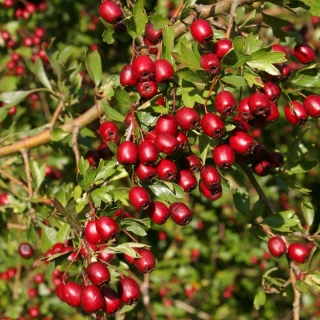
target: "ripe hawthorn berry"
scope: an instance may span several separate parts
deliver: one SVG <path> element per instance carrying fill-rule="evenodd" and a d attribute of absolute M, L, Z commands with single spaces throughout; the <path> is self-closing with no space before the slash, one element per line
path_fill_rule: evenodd
<path fill-rule="evenodd" d="M 33 257 L 34 255 L 34 250 L 30 243 L 27 242 L 23 242 L 19 244 L 18 249 L 18 253 L 21 257 L 25 259 L 29 259 Z"/>
<path fill-rule="evenodd" d="M 145 55 L 141 56 L 136 57 L 132 64 L 133 71 L 136 77 L 139 81 L 145 81 L 153 78 L 154 76 L 154 64 L 150 57 Z"/>
<path fill-rule="evenodd" d="M 138 157 L 138 152 L 137 147 L 135 143 L 131 141 L 123 141 L 119 146 L 117 150 L 117 159 L 119 163 L 125 166 L 132 165 L 136 164 Z"/>
<path fill-rule="evenodd" d="M 198 127 L 200 123 L 200 118 L 199 114 L 195 109 L 186 107 L 184 106 L 179 109 L 176 113 L 176 120 L 181 129 L 185 131 L 189 131 L 194 129 Z"/>
<path fill-rule="evenodd" d="M 273 101 L 270 101 L 270 109 L 268 113 L 266 115 L 265 119 L 268 125 L 270 123 L 278 120 L 280 115 L 278 107 Z"/>
<path fill-rule="evenodd" d="M 271 255 L 277 258 L 281 256 L 286 253 L 287 249 L 286 243 L 284 241 L 281 237 L 273 237 L 269 239 L 268 244 L 268 248 Z"/>
<path fill-rule="evenodd" d="M 105 305 L 104 309 L 103 309 L 106 314 L 110 315 L 114 315 L 121 307 L 121 300 L 117 292 L 111 288 L 105 286 L 100 289 L 100 290 L 104 299 Z"/>
<path fill-rule="evenodd" d="M 197 42 L 201 44 L 205 44 L 212 40 L 213 36 L 213 31 L 211 26 L 209 22 L 205 20 L 201 19 L 198 19 L 193 22 L 190 26 L 190 31 L 192 36 Z"/>
<path fill-rule="evenodd" d="M 237 104 L 236 100 L 234 96 L 231 92 L 227 91 L 220 91 L 216 96 L 214 102 L 217 112 L 218 112 L 223 116 L 229 116 L 233 113 L 235 112 Z"/>
<path fill-rule="evenodd" d="M 176 203 L 172 203 L 169 207 L 170 216 L 173 221 L 177 224 L 181 226 L 185 226 L 185 225 L 189 224 L 192 218 L 192 213 L 191 211 L 184 203 L 180 202 L 174 202 Z"/>
<path fill-rule="evenodd" d="M 240 119 L 241 120 L 245 122 L 249 122 L 249 121 L 253 120 L 254 117 L 251 111 L 248 103 L 249 97 L 245 97 L 239 102 L 238 109 L 238 115 Z"/>
<path fill-rule="evenodd" d="M 152 201 L 146 211 L 146 213 L 151 220 L 155 223 L 159 225 L 161 225 L 165 223 L 169 217 L 170 216 L 170 212 L 168 208 L 163 202 L 157 201 Z"/>
<path fill-rule="evenodd" d="M 150 99 L 155 96 L 158 90 L 157 82 L 153 80 L 147 80 L 145 81 L 141 81 L 137 83 L 137 90 L 141 97 L 145 99 Z"/>
<path fill-rule="evenodd" d="M 289 245 L 288 250 L 288 256 L 294 261 L 302 264 L 306 262 L 307 262 L 308 259 L 310 254 L 310 248 L 303 244 L 299 243 L 293 243 Z"/>
<path fill-rule="evenodd" d="M 142 248 L 143 249 L 137 249 L 137 251 L 140 256 L 139 258 L 135 258 L 134 261 L 134 263 L 136 267 L 140 272 L 144 273 L 148 273 L 152 272 L 155 268 L 156 264 L 156 262 L 155 258 L 153 254 L 150 250 Z"/>
<path fill-rule="evenodd" d="M 217 185 L 220 185 L 221 183 L 221 179 L 220 174 L 216 168 L 210 165 L 206 165 L 202 167 L 200 171 L 200 178 L 203 184 L 209 189 L 213 188 Z"/>
<path fill-rule="evenodd" d="M 177 167 L 174 161 L 166 158 L 162 158 L 158 163 L 156 169 L 157 174 L 160 180 L 169 181 L 175 178 L 177 174 Z"/>
<path fill-rule="evenodd" d="M 111 24 L 115 24 L 120 20 L 123 18 L 123 12 L 121 8 L 112 1 L 107 0 L 103 2 L 102 2 L 99 8 L 99 13 L 100 15 L 103 19 Z"/>
<path fill-rule="evenodd" d="M 251 113 L 255 116 L 259 115 L 263 115 L 264 116 L 269 112 L 270 108 L 270 102 L 268 98 L 265 94 L 260 92 L 256 92 L 249 96 L 248 103 Z"/>
<path fill-rule="evenodd" d="M 139 286 L 135 280 L 129 277 L 125 277 L 123 276 L 120 280 L 118 284 L 118 293 L 122 302 L 128 305 L 132 305 L 138 302 L 140 295 L 140 290 Z"/>
<path fill-rule="evenodd" d="M 174 116 L 170 114 L 166 114 L 159 117 L 156 123 L 155 128 L 155 129 L 157 133 L 169 133 L 173 135 L 175 135 L 177 132 L 178 124 L 175 116 Z"/>
<path fill-rule="evenodd" d="M 199 171 L 202 165 L 200 160 L 194 153 L 190 152 L 188 153 L 183 153 L 180 158 L 179 160 L 180 166 L 184 169 L 189 169 L 193 172 L 195 173 L 195 172 Z"/>
<path fill-rule="evenodd" d="M 79 307 L 81 304 L 81 297 L 82 287 L 80 284 L 73 282 L 68 282 L 66 283 L 60 287 L 61 300 L 66 302 L 69 305 L 75 308 Z"/>
<path fill-rule="evenodd" d="M 88 277 L 92 284 L 98 287 L 102 287 L 110 282 L 110 273 L 108 268 L 107 267 L 104 263 L 98 261 L 94 261 L 94 262 L 89 263 L 86 270 L 86 273 Z"/>
<path fill-rule="evenodd" d="M 223 59 L 223 58 L 232 48 L 232 41 L 231 41 L 227 39 L 218 39 L 213 45 L 212 52 L 216 54 L 219 59 Z"/>
<path fill-rule="evenodd" d="M 188 192 L 190 192 L 196 188 L 198 184 L 198 181 L 195 175 L 191 170 L 187 169 L 182 169 L 177 172 L 176 181 L 176 183 L 181 187 L 183 188 L 184 192 L 190 193 Z"/>
<path fill-rule="evenodd" d="M 155 44 L 162 40 L 163 36 L 162 35 L 162 28 L 156 30 L 154 27 L 154 25 L 150 23 L 147 23 L 145 27 L 145 32 L 144 30 L 145 36 L 148 40 L 154 44 Z"/>
<path fill-rule="evenodd" d="M 254 150 L 257 145 L 257 141 L 256 141 L 248 134 L 244 132 L 238 131 L 231 135 L 229 139 L 229 145 L 231 146 L 235 153 L 242 155 L 247 155 L 252 154 Z"/>
<path fill-rule="evenodd" d="M 199 187 L 200 191 L 204 196 L 206 198 L 211 201 L 214 201 L 218 199 L 222 196 L 222 188 L 221 184 L 217 184 L 210 188 L 207 188 L 203 182 L 204 181 L 200 181 L 199 183 Z"/>
<path fill-rule="evenodd" d="M 138 178 L 142 181 L 151 181 L 157 176 L 156 167 L 152 165 L 146 165 L 139 161 L 137 165 L 135 167 L 134 171 Z"/>
<path fill-rule="evenodd" d="M 106 141 L 114 141 L 117 139 L 119 130 L 117 125 L 114 122 L 110 121 L 106 121 L 102 123 L 99 128 L 99 132 L 103 140 L 104 139 Z"/>
<path fill-rule="evenodd" d="M 284 113 L 287 120 L 294 125 L 301 125 L 307 121 L 308 117 L 308 115 L 304 107 L 300 102 L 296 101 L 291 101 L 292 106 L 291 107 L 289 103 L 285 105 L 284 109 Z"/>
<path fill-rule="evenodd" d="M 264 159 L 260 159 L 253 162 L 252 167 L 254 173 L 260 176 L 266 176 L 271 173 L 272 167 L 270 163 L 270 162 Z"/>
<path fill-rule="evenodd" d="M 318 118 L 320 117 L 320 95 L 313 94 L 306 97 L 303 102 L 303 105 L 306 111 L 311 117 Z"/>
<path fill-rule="evenodd" d="M 97 231 L 96 226 L 96 221 L 88 221 L 84 229 L 84 235 L 88 242 L 91 244 L 95 245 L 101 243 L 103 240 Z"/>
<path fill-rule="evenodd" d="M 120 230 L 119 226 L 115 220 L 110 217 L 104 216 L 103 216 L 96 220 L 96 229 L 101 238 L 105 241 L 109 241 L 109 240 L 117 238 L 119 234 Z"/>
<path fill-rule="evenodd" d="M 178 146 L 177 148 L 178 150 L 182 150 L 187 147 L 189 142 L 189 138 L 187 136 L 183 131 L 179 130 L 178 130 L 176 134 L 176 138 L 178 142 Z"/>
<path fill-rule="evenodd" d="M 158 134 L 157 133 L 154 140 L 154 144 L 158 152 L 165 153 L 163 154 L 169 155 L 173 154 L 177 149 L 179 146 L 179 142 L 177 139 L 175 135 L 166 132 L 162 132 Z"/>
<path fill-rule="evenodd" d="M 135 186 L 131 188 L 129 192 L 129 201 L 133 207 L 137 209 L 146 210 L 150 204 L 150 197 L 147 191 L 147 190 L 140 186 Z"/>
<path fill-rule="evenodd" d="M 213 155 L 213 159 L 216 165 L 217 166 L 223 169 L 227 169 L 231 167 L 234 163 L 235 161 L 235 155 L 233 149 L 227 144 L 222 144 L 215 147 L 214 147 L 212 155 Z"/>
<path fill-rule="evenodd" d="M 315 53 L 312 47 L 306 43 L 298 43 L 294 48 L 294 53 L 295 57 L 299 60 L 300 63 L 307 64 L 311 63 L 315 58 Z"/>
<path fill-rule="evenodd" d="M 138 81 L 133 71 L 133 68 L 131 64 L 126 64 L 122 69 L 119 76 L 120 84 L 123 86 L 128 87 L 132 87 L 136 86 Z"/>
<path fill-rule="evenodd" d="M 264 85 L 261 89 L 262 92 L 266 95 L 269 100 L 275 103 L 279 100 L 281 94 L 281 90 L 279 86 L 275 83 L 271 81 L 266 81 L 265 83 L 264 81 Z"/>
<path fill-rule="evenodd" d="M 202 118 L 201 121 L 201 127 L 204 133 L 210 137 L 213 138 L 217 139 L 223 136 L 225 132 L 225 126 L 224 122 L 219 116 L 214 113 L 207 112 Z"/>
<path fill-rule="evenodd" d="M 7 193 L 4 193 L 0 194 L 0 205 L 6 205 L 10 204 L 8 197 L 8 194 Z"/>
<path fill-rule="evenodd" d="M 146 165 L 150 165 L 155 163 L 158 159 L 158 153 L 154 145 L 151 141 L 147 140 L 143 140 L 137 147 L 138 157 L 140 161 L 141 162 Z"/>
<path fill-rule="evenodd" d="M 200 65 L 201 67 L 208 75 L 213 76 L 220 72 L 221 68 L 221 62 L 217 55 L 213 53 L 205 53 L 201 56 L 200 61 Z"/>
<path fill-rule="evenodd" d="M 105 300 L 99 288 L 94 285 L 87 285 L 82 288 L 80 299 L 81 299 L 81 305 L 84 310 L 89 314 L 95 312 L 104 308 Z"/>
<path fill-rule="evenodd" d="M 162 83 L 166 83 L 173 80 L 174 74 L 174 70 L 170 62 L 165 59 L 159 59 L 154 62 L 154 77 L 156 82 L 160 84 Z"/>

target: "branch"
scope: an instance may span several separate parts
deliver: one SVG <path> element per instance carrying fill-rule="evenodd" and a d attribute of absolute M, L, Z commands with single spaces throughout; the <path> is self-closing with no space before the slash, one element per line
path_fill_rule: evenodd
<path fill-rule="evenodd" d="M 269 212 L 272 214 L 276 214 L 276 211 L 273 205 L 264 193 L 262 189 L 259 184 L 255 178 L 252 173 L 246 165 L 241 165 L 242 168 L 245 173 L 253 185 L 259 195 L 260 199 L 265 203 L 268 208 Z"/>
<path fill-rule="evenodd" d="M 296 276 L 294 272 L 294 268 L 293 263 L 292 261 L 290 264 L 290 279 L 292 284 L 294 296 L 293 309 L 293 320 L 299 320 L 300 318 L 300 305 L 301 293 L 297 290 L 295 286 L 296 280 Z"/>
<path fill-rule="evenodd" d="M 23 149 L 27 150 L 32 149 L 51 142 L 50 130 L 46 130 L 38 134 L 27 139 L 21 140 L 16 142 L 11 145 L 5 146 L 0 148 L 0 158 L 19 152 Z M 99 115 L 104 114 L 100 104 L 92 107 L 86 112 L 77 118 L 76 118 L 71 121 L 58 127 L 65 132 L 71 134 L 75 126 L 77 126 L 81 129 L 89 124 L 99 117 Z"/>

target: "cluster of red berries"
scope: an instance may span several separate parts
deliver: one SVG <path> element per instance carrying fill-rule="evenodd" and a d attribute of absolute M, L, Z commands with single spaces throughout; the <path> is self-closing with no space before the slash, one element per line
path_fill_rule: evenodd
<path fill-rule="evenodd" d="M 37 5 L 31 2 L 24 1 L 23 4 L 23 8 L 20 7 L 20 6 L 16 9 L 14 13 L 14 16 L 17 20 L 18 18 L 22 18 L 25 20 L 29 19 L 29 17 L 33 14 L 38 11 L 46 11 L 47 7 L 47 5 L 45 1 L 41 2 Z M 3 0 L 3 4 L 6 8 L 10 8 L 14 7 L 17 2 L 18 4 L 18 1 L 12 0 Z"/>
<path fill-rule="evenodd" d="M 287 245 L 283 239 L 283 238 L 276 236 L 269 238 L 268 244 L 268 248 L 271 255 L 277 258 L 287 253 L 289 258 L 295 262 L 301 264 L 302 264 L 308 261 L 313 244 L 307 245 L 300 243 L 291 243 L 287 248 Z"/>

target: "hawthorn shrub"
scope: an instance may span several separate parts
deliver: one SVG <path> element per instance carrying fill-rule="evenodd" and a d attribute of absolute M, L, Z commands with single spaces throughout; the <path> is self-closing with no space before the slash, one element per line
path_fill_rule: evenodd
<path fill-rule="evenodd" d="M 163 319 L 316 319 L 319 315 L 320 292 L 319 253 L 318 180 L 320 93 L 319 62 L 320 8 L 314 1 L 285 1 L 223 0 L 213 4 L 202 1 L 104 1 L 93 4 L 68 1 L 29 1 L 1 0 L 0 5 L 0 140 L 0 238 L 0 315 L 1 319 Z"/>

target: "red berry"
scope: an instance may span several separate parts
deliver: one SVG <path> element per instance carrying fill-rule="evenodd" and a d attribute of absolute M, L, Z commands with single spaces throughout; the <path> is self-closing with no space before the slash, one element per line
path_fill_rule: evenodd
<path fill-rule="evenodd" d="M 8 197 L 8 194 L 7 193 L 4 193 L 0 194 L 0 205 L 6 205 L 10 204 Z"/>
<path fill-rule="evenodd" d="M 108 248 L 108 246 L 106 245 L 101 245 L 97 247 L 98 258 L 99 260 L 105 262 L 109 262 L 113 259 L 114 255 L 113 253 L 109 252 L 107 251 L 109 250 L 103 250 Z"/>
<path fill-rule="evenodd" d="M 189 140 L 185 133 L 179 130 L 178 131 L 176 135 L 176 138 L 178 142 L 178 148 L 176 149 L 181 150 L 182 150 L 188 146 Z"/>
<path fill-rule="evenodd" d="M 225 125 L 223 120 L 217 115 L 213 113 L 207 113 L 202 117 L 201 122 L 201 127 L 204 133 L 210 137 L 213 138 L 217 139 L 223 136 L 225 132 Z"/>
<path fill-rule="evenodd" d="M 162 29 L 160 29 L 156 30 L 153 25 L 154 24 L 148 23 L 147 23 L 145 27 L 145 35 L 149 41 L 155 44 L 162 40 L 163 36 L 162 35 Z"/>
<path fill-rule="evenodd" d="M 88 161 L 91 166 L 95 166 L 96 167 L 99 163 L 101 157 L 99 152 L 95 150 L 89 150 L 85 155 L 85 159 L 88 160 Z"/>
<path fill-rule="evenodd" d="M 201 19 L 197 19 L 199 20 L 196 20 L 191 24 L 190 29 L 191 34 L 196 41 L 201 44 L 205 44 L 212 40 L 213 36 L 213 31 L 211 26 L 209 22 L 205 20 Z"/>
<path fill-rule="evenodd" d="M 133 71 L 133 68 L 131 64 L 126 64 L 122 69 L 119 76 L 121 86 L 129 86 L 133 87 L 136 86 L 138 80 L 137 79 Z"/>
<path fill-rule="evenodd" d="M 155 81 L 158 83 L 166 83 L 173 80 L 174 74 L 174 70 L 170 62 L 165 59 L 159 59 L 154 62 L 154 73 Z"/>
<path fill-rule="evenodd" d="M 286 55 L 287 53 L 286 48 L 281 45 L 277 44 L 273 44 L 272 47 L 272 51 L 275 52 L 282 52 Z"/>
<path fill-rule="evenodd" d="M 152 201 L 146 211 L 147 214 L 151 220 L 157 224 L 161 225 L 165 223 L 168 218 L 169 218 L 170 214 L 168 207 L 163 203 L 159 201 Z"/>
<path fill-rule="evenodd" d="M 97 231 L 96 226 L 96 221 L 88 221 L 84 229 L 84 233 L 85 237 L 89 243 L 96 245 L 102 242 L 102 238 L 101 237 Z"/>
<path fill-rule="evenodd" d="M 234 164 L 235 160 L 235 155 L 233 149 L 227 144 L 223 144 L 216 146 L 213 151 L 213 159 L 216 165 L 217 166 L 223 169 L 227 169 L 231 167 Z"/>
<path fill-rule="evenodd" d="M 121 307 L 121 300 L 119 296 L 116 291 L 115 291 L 111 288 L 104 286 L 106 287 L 102 287 L 101 290 L 100 290 L 103 296 L 105 302 L 105 306 L 104 310 L 106 314 L 111 315 L 115 314 Z"/>
<path fill-rule="evenodd" d="M 320 95 L 313 94 L 306 97 L 303 102 L 303 105 L 307 113 L 312 117 L 316 118 L 320 117 Z"/>
<path fill-rule="evenodd" d="M 304 107 L 300 102 L 296 101 L 291 101 L 292 105 L 291 107 L 289 103 L 285 105 L 284 110 L 285 116 L 288 121 L 294 125 L 300 125 L 306 122 L 308 118 L 308 115 Z"/>
<path fill-rule="evenodd" d="M 229 116 L 233 113 L 235 112 L 237 104 L 236 100 L 234 96 L 231 92 L 227 91 L 222 91 L 216 95 L 214 102 L 217 112 L 218 112 L 223 116 Z"/>
<path fill-rule="evenodd" d="M 89 263 L 89 264 L 86 270 L 86 273 L 88 277 L 92 284 L 98 287 L 102 287 L 110 282 L 110 274 L 109 270 L 105 264 L 97 261 Z"/>
<path fill-rule="evenodd" d="M 139 249 L 137 250 L 138 254 L 142 257 L 138 258 L 136 258 L 134 259 L 134 263 L 136 267 L 140 272 L 145 273 L 149 273 L 153 271 L 156 265 L 156 261 L 155 258 L 153 254 L 150 250 L 146 249 Z"/>
<path fill-rule="evenodd" d="M 158 118 L 155 128 L 157 134 L 162 133 L 169 133 L 173 135 L 175 135 L 177 132 L 178 124 L 176 119 L 173 115 L 169 114 L 165 114 L 167 115 L 163 115 Z"/>
<path fill-rule="evenodd" d="M 311 250 L 306 245 L 298 243 L 293 243 L 289 245 L 288 250 L 288 254 L 289 258 L 295 261 L 295 262 L 303 264 L 304 263 L 308 260 L 310 253 Z"/>
<path fill-rule="evenodd" d="M 176 120 L 178 124 L 182 130 L 189 131 L 194 129 L 198 127 L 200 123 L 200 117 L 198 113 L 195 109 L 186 107 L 184 106 L 179 109 L 176 113 Z"/>
<path fill-rule="evenodd" d="M 244 132 L 238 131 L 231 135 L 229 140 L 229 144 L 235 152 L 236 153 L 242 155 L 247 155 L 252 154 L 254 150 L 257 145 L 257 142 L 248 134 Z"/>
<path fill-rule="evenodd" d="M 30 259 L 34 254 L 34 250 L 32 246 L 27 242 L 23 242 L 19 244 L 18 249 L 18 253 L 22 258 L 26 259 Z"/>
<path fill-rule="evenodd" d="M 118 22 L 118 21 L 122 19 L 123 15 L 122 9 L 112 1 L 107 0 L 107 1 L 102 2 L 102 3 L 99 8 L 99 13 L 103 19 L 112 24 L 114 24 Z"/>
<path fill-rule="evenodd" d="M 80 306 L 81 305 L 81 301 L 80 299 L 82 290 L 82 286 L 77 283 L 73 282 L 68 282 L 60 287 L 62 300 L 66 302 L 69 305 L 76 308 Z"/>
<path fill-rule="evenodd" d="M 200 178 L 203 184 L 209 189 L 213 188 L 221 183 L 221 178 L 219 173 L 217 169 L 214 167 L 210 165 L 206 165 L 202 167 L 200 171 Z"/>
<path fill-rule="evenodd" d="M 266 95 L 268 99 L 275 103 L 276 102 L 279 100 L 281 94 L 281 90 L 279 86 L 275 83 L 271 81 L 268 81 L 264 83 L 264 85 L 261 90 Z"/>
<path fill-rule="evenodd" d="M 199 186 L 199 188 L 201 192 L 205 197 L 206 198 L 211 201 L 214 201 L 218 199 L 222 196 L 222 188 L 221 184 L 217 184 L 213 186 L 215 187 L 209 188 L 208 189 L 202 181 L 200 181 Z"/>
<path fill-rule="evenodd" d="M 170 216 L 173 221 L 177 224 L 181 226 L 185 226 L 185 225 L 189 224 L 192 218 L 192 213 L 191 211 L 184 203 L 180 202 L 174 202 L 176 203 L 172 203 L 169 207 Z"/>
<path fill-rule="evenodd" d="M 145 99 L 150 99 L 155 96 L 158 91 L 158 89 L 157 82 L 153 80 L 146 80 L 148 81 L 138 82 L 137 85 L 137 90 L 141 97 Z"/>
<path fill-rule="evenodd" d="M 194 153 L 190 152 L 188 153 L 184 153 L 181 157 L 179 161 L 182 168 L 185 169 L 189 169 L 193 172 L 195 173 L 195 172 L 199 171 L 202 165 L 200 160 Z"/>
<path fill-rule="evenodd" d="M 245 97 L 239 102 L 238 109 L 238 115 L 241 120 L 245 122 L 248 122 L 254 119 L 253 115 L 251 111 L 248 103 L 249 97 Z"/>
<path fill-rule="evenodd" d="M 105 241 L 109 241 L 109 240 L 117 238 L 119 234 L 120 229 L 116 221 L 109 217 L 105 216 L 103 216 L 96 220 L 96 229 L 101 238 Z"/>
<path fill-rule="evenodd" d="M 175 136 L 175 135 L 168 133 L 164 132 L 160 132 L 162 133 L 157 134 L 154 140 L 154 144 L 158 152 L 165 153 L 163 154 L 169 155 L 173 154 L 177 149 L 179 145 L 179 142 Z"/>
<path fill-rule="evenodd" d="M 177 167 L 174 161 L 164 158 L 162 159 L 161 159 L 157 165 L 156 171 L 159 178 L 160 179 L 165 181 L 169 181 L 175 178 L 177 174 Z"/>
<path fill-rule="evenodd" d="M 216 54 L 219 59 L 221 59 L 231 50 L 232 46 L 232 41 L 231 41 L 227 39 L 219 39 L 218 41 L 214 43 L 213 47 L 212 52 Z"/>
<path fill-rule="evenodd" d="M 102 294 L 98 288 L 99 287 L 97 287 L 93 285 L 88 285 L 84 287 L 83 288 L 81 294 L 81 305 L 84 310 L 88 313 L 92 313 L 104 308 L 105 300 Z"/>
<path fill-rule="evenodd" d="M 117 126 L 114 122 L 110 121 L 106 121 L 102 123 L 99 128 L 99 132 L 102 138 L 106 141 L 116 141 L 118 136 L 118 131 L 119 131 Z"/>
<path fill-rule="evenodd" d="M 300 43 L 302 44 L 297 44 L 294 48 L 294 54 L 295 56 L 299 61 L 300 62 L 304 64 L 308 64 L 312 62 L 315 58 L 315 53 L 312 47 L 306 43 Z"/>
<path fill-rule="evenodd" d="M 138 302 L 140 295 L 140 290 L 139 286 L 135 280 L 129 277 L 122 277 L 119 282 L 118 285 L 118 293 L 122 302 L 125 304 L 132 305 Z"/>
<path fill-rule="evenodd" d="M 267 123 L 268 124 L 277 120 L 278 120 L 280 115 L 279 110 L 276 104 L 272 101 L 270 101 L 270 109 L 268 113 L 266 115 L 265 119 Z"/>
<path fill-rule="evenodd" d="M 155 163 L 158 159 L 158 153 L 154 145 L 151 141 L 147 140 L 146 140 L 142 142 L 141 142 L 137 149 L 138 155 L 138 157 L 141 162 L 142 163 L 146 165 L 150 165 Z"/>
<path fill-rule="evenodd" d="M 28 310 L 28 313 L 31 318 L 34 318 L 39 319 L 40 313 L 40 311 L 38 307 L 36 306 L 32 306 L 34 307 L 30 307 Z"/>
<path fill-rule="evenodd" d="M 202 55 L 200 59 L 200 65 L 201 67 L 207 74 L 212 76 L 215 75 L 220 72 L 221 68 L 221 64 L 220 60 L 215 53 L 206 53 Z"/>
<path fill-rule="evenodd" d="M 138 178 L 142 181 L 151 181 L 155 178 L 157 174 L 156 171 L 156 167 L 155 167 L 151 165 L 146 165 L 141 162 L 139 162 L 135 167 L 134 171 Z"/>
<path fill-rule="evenodd" d="M 141 56 L 139 56 L 133 61 L 132 65 L 133 71 L 136 77 L 139 81 L 145 81 L 150 79 L 154 77 L 154 64 L 150 57 L 145 55 Z"/>
<path fill-rule="evenodd" d="M 271 255 L 278 258 L 279 257 L 286 253 L 287 249 L 286 244 L 282 238 L 280 237 L 273 237 L 269 239 L 268 244 L 268 248 Z"/>
<path fill-rule="evenodd" d="M 251 112 L 254 116 L 261 115 L 265 115 L 269 112 L 270 108 L 270 102 L 268 98 L 264 93 L 256 92 L 249 96 L 248 103 Z"/>
<path fill-rule="evenodd" d="M 137 147 L 135 143 L 130 141 L 123 141 L 119 146 L 117 150 L 117 159 L 119 163 L 125 166 L 132 165 L 136 164 L 138 158 L 138 154 Z"/>
<path fill-rule="evenodd" d="M 177 184 L 182 187 L 185 192 L 190 192 L 196 188 L 198 183 L 197 179 L 193 172 L 191 170 L 187 169 L 181 169 L 183 170 L 179 170 L 177 174 L 176 181 Z"/>
<path fill-rule="evenodd" d="M 147 190 L 140 186 L 135 186 L 131 188 L 129 192 L 129 200 L 131 204 L 134 208 L 139 209 L 146 210 L 150 204 L 150 197 L 147 191 Z"/>
<path fill-rule="evenodd" d="M 266 176 L 271 173 L 272 167 L 269 161 L 268 161 L 264 159 L 263 159 L 255 161 L 252 165 L 252 168 L 255 174 L 259 175 L 260 176 Z"/>

